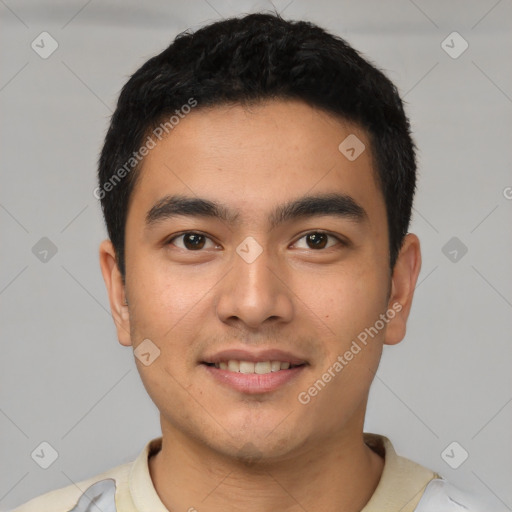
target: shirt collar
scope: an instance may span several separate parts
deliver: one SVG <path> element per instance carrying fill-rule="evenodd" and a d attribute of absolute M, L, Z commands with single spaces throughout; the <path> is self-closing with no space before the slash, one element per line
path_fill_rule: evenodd
<path fill-rule="evenodd" d="M 392 444 L 388 438 L 376 434 L 364 433 L 364 442 L 377 453 L 385 459 L 384 469 L 377 487 L 370 500 L 361 512 L 384 512 L 391 511 L 412 512 L 419 501 L 427 484 L 434 478 L 439 477 L 435 473 L 405 458 L 398 456 Z M 132 465 L 129 480 L 130 493 L 135 506 L 138 511 L 169 512 L 160 499 L 154 487 L 149 470 L 149 457 L 160 451 L 162 444 L 162 436 L 149 441 Z"/>

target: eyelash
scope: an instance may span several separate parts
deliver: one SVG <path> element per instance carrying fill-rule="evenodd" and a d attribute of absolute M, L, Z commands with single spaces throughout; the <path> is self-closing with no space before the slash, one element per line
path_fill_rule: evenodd
<path fill-rule="evenodd" d="M 304 234 L 293 243 L 295 244 L 301 240 L 309 235 L 314 234 L 322 234 L 326 235 L 331 238 L 335 239 L 340 245 L 344 247 L 348 245 L 348 243 L 342 239 L 337 236 L 325 231 L 319 230 L 312 230 Z M 165 245 L 173 245 L 173 241 L 186 235 L 198 235 L 203 236 L 207 239 L 215 243 L 210 237 L 203 233 L 198 231 L 188 231 L 175 235 L 167 241 Z M 330 249 L 336 246 L 336 243 L 334 245 L 326 248 L 318 249 L 309 249 L 313 251 L 319 252 Z M 202 252 L 201 249 L 195 251 L 184 248 L 187 252 Z"/>

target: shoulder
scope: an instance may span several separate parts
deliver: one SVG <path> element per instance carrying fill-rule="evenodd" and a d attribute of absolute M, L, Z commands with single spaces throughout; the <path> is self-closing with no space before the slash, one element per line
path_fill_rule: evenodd
<path fill-rule="evenodd" d="M 374 434 L 365 433 L 365 443 L 385 459 L 385 463 L 381 478 L 373 495 L 362 512 L 504 512 L 504 509 L 496 508 L 496 504 L 486 503 L 485 498 L 459 489 L 437 473 L 397 454 L 388 438 Z"/>
<path fill-rule="evenodd" d="M 83 512 L 94 509 L 99 510 L 103 512 L 116 512 L 116 500 L 127 489 L 130 470 L 133 463 L 127 463 L 113 468 L 93 477 L 47 493 L 32 499 L 10 512 L 40 512 L 44 511 L 61 512 Z"/>
<path fill-rule="evenodd" d="M 483 499 L 466 491 L 463 491 L 447 481 L 446 479 L 440 477 L 430 481 L 426 487 L 424 492 L 414 512 L 502 512 L 483 501 Z"/>

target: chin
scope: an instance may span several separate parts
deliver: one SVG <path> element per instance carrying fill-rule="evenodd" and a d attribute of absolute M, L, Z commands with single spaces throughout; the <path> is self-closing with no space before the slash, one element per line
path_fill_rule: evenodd
<path fill-rule="evenodd" d="M 279 428 L 279 421 L 283 420 L 282 416 L 275 424 L 278 428 L 269 429 L 267 425 L 264 429 L 254 424 L 252 428 L 244 428 L 244 430 L 237 428 L 227 428 L 228 432 L 236 432 L 236 435 L 230 435 L 223 431 L 222 438 L 213 443 L 211 437 L 207 442 L 215 451 L 228 457 L 236 459 L 243 463 L 252 465 L 256 464 L 269 463 L 285 459 L 306 443 L 306 439 L 301 439 L 301 433 L 295 428 Z"/>

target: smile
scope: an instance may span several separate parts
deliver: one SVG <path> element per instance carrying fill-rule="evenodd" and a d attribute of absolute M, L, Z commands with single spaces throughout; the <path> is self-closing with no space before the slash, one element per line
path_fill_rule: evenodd
<path fill-rule="evenodd" d="M 290 385 L 311 364 L 304 358 L 298 354 L 283 350 L 271 348 L 254 348 L 250 349 L 245 346 L 238 346 L 204 355 L 198 362 L 200 367 L 205 370 L 209 379 L 218 384 L 244 394 L 256 394 L 269 393 L 277 390 L 286 385 Z"/>

